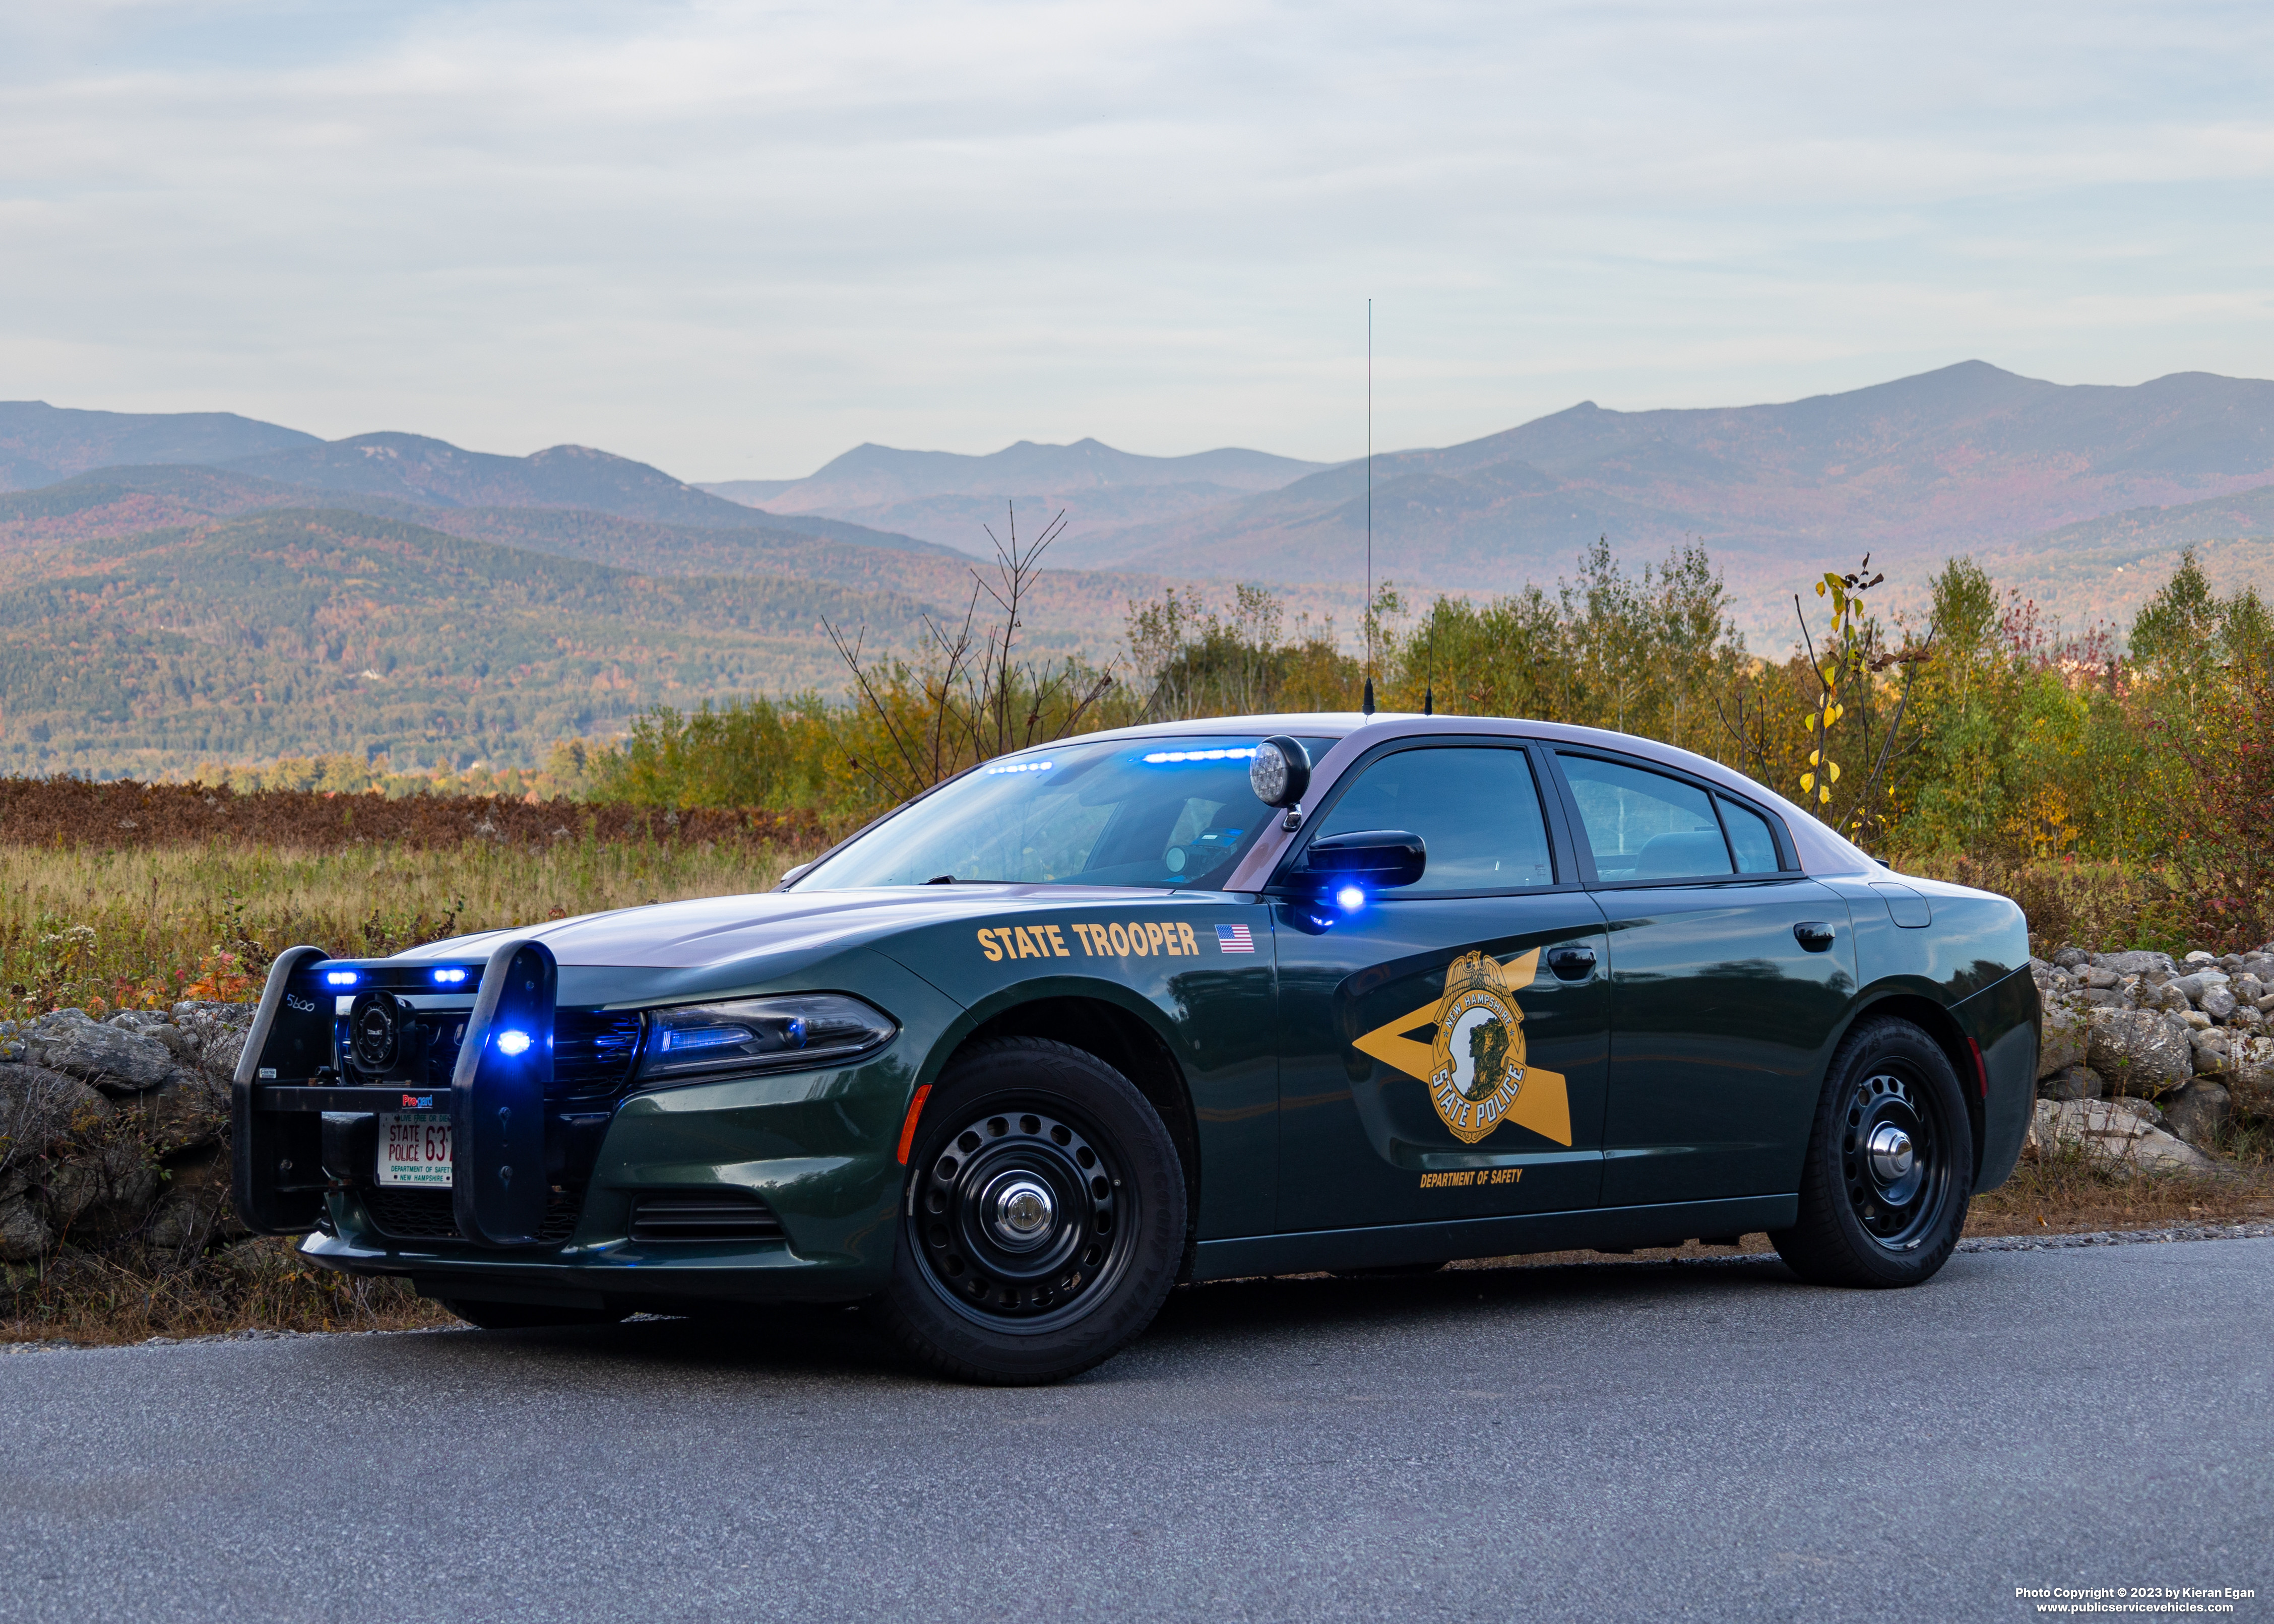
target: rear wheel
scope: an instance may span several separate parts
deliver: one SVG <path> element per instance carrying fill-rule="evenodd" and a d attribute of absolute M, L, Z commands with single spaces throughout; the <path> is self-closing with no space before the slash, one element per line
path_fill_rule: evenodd
<path fill-rule="evenodd" d="M 440 1305 L 456 1317 L 480 1329 L 501 1330 L 557 1327 L 613 1325 L 627 1317 L 621 1312 L 471 1299 L 438 1299 Z"/>
<path fill-rule="evenodd" d="M 1149 1325 L 1174 1280 L 1186 1223 L 1184 1173 L 1169 1134 L 1153 1108 L 1119 1071 L 1088 1053 L 1049 1040 L 1014 1037 L 976 1045 L 953 1061 L 926 1105 L 914 1144 L 892 1283 L 877 1305 L 885 1327 L 925 1364 L 962 1379 L 1006 1384 L 1057 1380 L 1104 1360 Z"/>
<path fill-rule="evenodd" d="M 1834 1056 L 1806 1153 L 1796 1224 L 1770 1237 L 1785 1262 L 1803 1278 L 1818 1283 L 1861 1287 L 1893 1287 L 1919 1284 L 1939 1271 L 1959 1239 L 1971 1192 L 1972 1137 L 1961 1086 L 1948 1058 L 1924 1030 L 1905 1019 L 1886 1018 L 1867 1023 L 1848 1036 Z"/>

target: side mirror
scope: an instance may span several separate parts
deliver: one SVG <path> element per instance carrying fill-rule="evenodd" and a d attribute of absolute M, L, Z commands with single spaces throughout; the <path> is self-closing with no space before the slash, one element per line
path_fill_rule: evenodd
<path fill-rule="evenodd" d="M 1312 766 L 1306 748 L 1292 737 L 1275 736 L 1261 741 L 1250 762 L 1249 775 L 1252 790 L 1265 805 L 1275 808 L 1298 807 L 1309 785 Z"/>
<path fill-rule="evenodd" d="M 1419 835 L 1403 831 L 1367 831 L 1326 836 L 1312 842 L 1295 876 L 1324 890 L 1353 884 L 1368 891 L 1411 885 L 1421 877 L 1426 868 L 1426 843 Z"/>

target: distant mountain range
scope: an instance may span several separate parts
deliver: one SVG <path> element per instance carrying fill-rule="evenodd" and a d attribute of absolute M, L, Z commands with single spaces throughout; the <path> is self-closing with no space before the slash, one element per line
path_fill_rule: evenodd
<path fill-rule="evenodd" d="M 1694 537 L 1725 567 L 1748 628 L 1770 637 L 1789 620 L 1788 593 L 1807 576 L 1864 553 L 1917 581 L 1951 554 L 1971 552 L 1991 567 L 2112 521 L 2140 543 L 2134 562 L 2210 536 L 2274 536 L 2274 383 L 2183 372 L 2135 387 L 2059 386 L 1971 361 L 1885 385 L 1777 405 L 1621 413 L 1589 402 L 1461 446 L 1378 455 L 1371 476 L 1376 573 L 1412 584 L 1487 593 L 1555 579 L 1599 534 L 1633 564 Z M 977 516 L 1015 497 L 1023 508 L 1073 510 L 1057 561 L 1281 583 L 1355 577 L 1366 539 L 1367 471 L 1359 462 L 1322 467 L 1230 452 L 1244 489 L 1221 471 L 1203 482 L 1168 471 L 1205 459 L 1133 459 L 1087 440 L 1068 447 L 1021 445 L 978 459 L 862 446 L 803 481 L 705 487 L 774 511 L 854 516 L 972 550 Z M 2076 611 L 2098 596 L 2068 582 Z"/>
<path fill-rule="evenodd" d="M 1038 651 L 1111 651 L 1128 605 L 1175 583 L 1273 582 L 1298 610 L 1352 626 L 1367 518 L 1367 470 L 1228 448 L 1181 457 L 1139 457 L 1098 443 L 1017 444 L 985 457 L 860 446 L 802 480 L 689 485 L 650 465 L 580 446 L 501 457 L 403 432 L 328 440 L 230 414 L 126 415 L 0 402 L 0 771 L 157 771 L 208 760 L 343 748 L 531 763 L 561 733 L 613 730 L 644 704 L 840 681 L 822 622 L 867 628 L 870 654 L 915 650 L 925 614 L 957 616 L 1010 504 L 1029 538 L 1062 508 L 1071 523 L 1030 605 L 1026 631 Z M 1791 595 L 1823 569 L 1870 553 L 1893 576 L 1881 605 L 1915 610 L 1944 559 L 1964 552 L 2072 624 L 2127 620 L 2184 545 L 2198 546 L 2217 584 L 2274 583 L 2274 383 L 2185 372 L 2134 387 L 2057 387 L 1972 362 L 1871 388 L 1778 405 L 1624 413 L 1583 404 L 1473 442 L 1375 457 L 1372 507 L 1376 575 L 1412 589 L 1484 595 L 1557 580 L 1599 534 L 1632 570 L 1695 537 L 1728 574 L 1738 623 L 1756 649 L 1780 654 L 1791 638 Z"/>
<path fill-rule="evenodd" d="M 0 408 L 12 467 L 64 477 L 0 497 L 0 771 L 156 772 L 288 754 L 388 750 L 397 762 L 536 763 L 556 738 L 617 731 L 643 707 L 812 686 L 834 694 L 846 678 L 824 623 L 862 637 L 870 657 L 916 650 L 925 617 L 958 619 L 973 590 L 968 553 L 824 516 L 776 517 L 693 489 L 644 464 L 572 447 L 518 458 L 484 455 L 416 436 L 381 433 L 328 443 L 235 417 L 188 423 L 32 406 Z M 1165 583 L 1146 576 L 1053 570 L 1032 597 L 1028 644 L 1043 655 L 1111 645 L 1130 598 L 1156 596 Z M 120 448 L 213 460 L 106 466 Z"/>
<path fill-rule="evenodd" d="M 1254 493 L 1274 491 L 1329 465 L 1229 447 L 1173 458 L 1128 454 L 1087 438 L 1065 447 L 1023 441 L 986 455 L 901 450 L 867 443 L 842 455 L 804 480 L 742 480 L 702 485 L 704 491 L 781 515 L 823 515 L 897 530 L 983 555 L 990 552 L 987 527 L 1004 538 L 1011 508 L 1024 508 L 1035 530 L 1062 509 L 1081 528 L 1144 524 L 1208 510 Z"/>

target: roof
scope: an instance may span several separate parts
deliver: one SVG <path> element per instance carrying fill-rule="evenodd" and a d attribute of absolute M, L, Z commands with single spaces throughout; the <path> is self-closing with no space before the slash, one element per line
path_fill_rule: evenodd
<path fill-rule="evenodd" d="M 1877 869 L 1875 861 L 1805 809 L 1743 773 L 1703 756 L 1653 740 L 1609 730 L 1528 719 L 1388 712 L 1339 711 L 1249 715 L 1164 722 L 1081 735 L 1081 741 L 1197 734 L 1241 733 L 1329 736 L 1337 741 L 1314 765 L 1312 801 L 1323 793 L 1349 764 L 1381 741 L 1400 738 L 1453 735 L 1520 737 L 1612 750 L 1683 771 L 1764 805 L 1782 816 L 1805 872 L 1852 874 Z M 1295 836 L 1275 826 L 1244 858 L 1226 884 L 1231 890 L 1258 889 Z"/>

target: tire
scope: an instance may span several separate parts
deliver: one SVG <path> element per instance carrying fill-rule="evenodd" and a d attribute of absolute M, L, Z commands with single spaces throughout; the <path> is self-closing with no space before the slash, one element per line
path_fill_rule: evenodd
<path fill-rule="evenodd" d="M 1959 1239 L 1972 1191 L 1973 1135 L 1958 1077 L 1945 1053 L 1919 1026 L 1899 1018 L 1883 1018 L 1861 1025 L 1836 1051 L 1814 1122 L 1801 1179 L 1797 1222 L 1769 1237 L 1788 1267 L 1811 1283 L 1861 1288 L 1894 1288 L 1921 1284 L 1939 1271 Z"/>
<path fill-rule="evenodd" d="M 1023 1037 L 991 1041 L 969 1048 L 950 1064 L 922 1111 L 912 1151 L 891 1284 L 875 1306 L 882 1327 L 921 1362 L 957 1379 L 1001 1386 L 1060 1380 L 1107 1359 L 1149 1326 L 1175 1280 L 1187 1229 L 1185 1174 L 1170 1135 L 1153 1107 L 1120 1072 L 1088 1053 L 1053 1041 Z"/>
<path fill-rule="evenodd" d="M 506 1330 L 557 1327 L 614 1325 L 626 1318 L 621 1312 L 471 1299 L 436 1299 L 446 1311 L 479 1329 Z"/>

